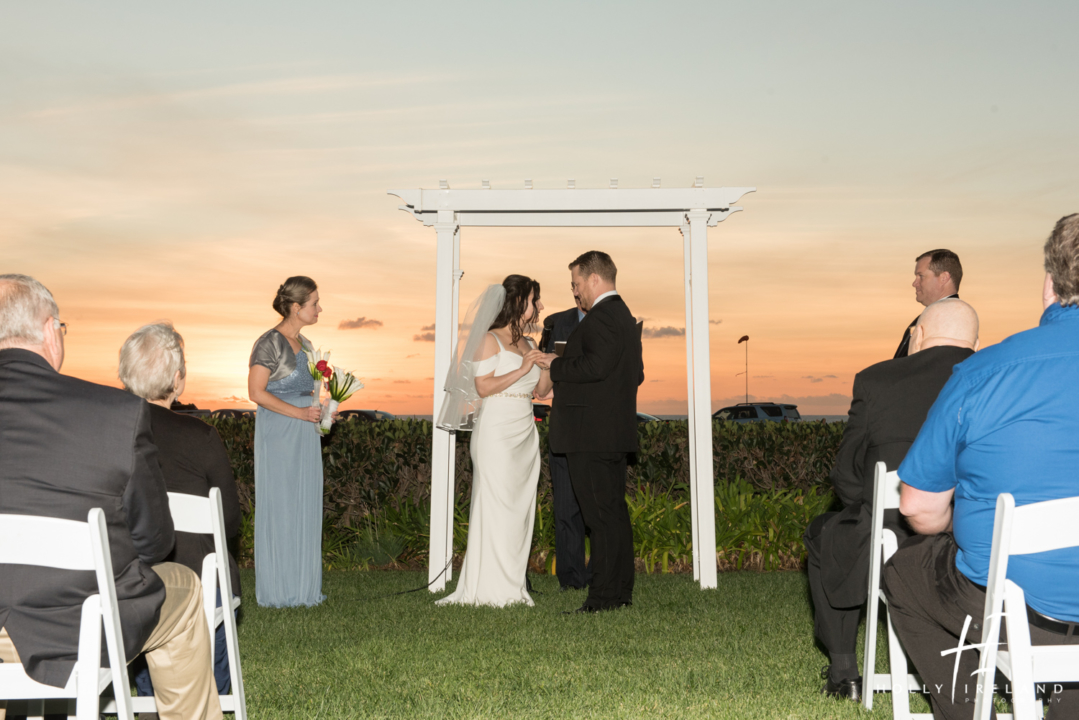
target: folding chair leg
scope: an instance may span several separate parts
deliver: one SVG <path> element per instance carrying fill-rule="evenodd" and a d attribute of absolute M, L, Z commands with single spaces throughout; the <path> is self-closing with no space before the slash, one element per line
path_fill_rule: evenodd
<path fill-rule="evenodd" d="M 867 609 L 867 615 L 865 635 L 865 647 L 862 678 L 863 682 L 862 690 L 863 698 L 863 706 L 868 710 L 872 710 L 876 684 L 876 651 L 878 620 L 880 601 L 874 592 L 870 597 Z"/>
<path fill-rule="evenodd" d="M 223 602 L 224 610 L 225 643 L 230 667 L 231 690 L 233 701 L 233 711 L 235 715 L 235 720 L 247 720 L 246 701 L 238 648 L 238 636 L 235 616 L 231 599 L 231 592 L 226 592 L 230 599 L 227 603 Z"/>
<path fill-rule="evenodd" d="M 910 720 L 910 705 L 908 677 L 908 670 L 905 652 L 894 629 L 890 616 L 886 614 L 888 631 L 890 674 L 894 720 Z"/>

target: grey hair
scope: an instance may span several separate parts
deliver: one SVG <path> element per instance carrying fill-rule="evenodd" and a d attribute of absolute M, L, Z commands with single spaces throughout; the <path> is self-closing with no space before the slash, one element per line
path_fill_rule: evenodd
<path fill-rule="evenodd" d="M 58 322 L 59 310 L 51 292 L 42 284 L 30 276 L 18 274 L 1 274 L 0 279 L 0 348 L 34 345 L 41 345 L 44 341 L 41 324 L 50 316 Z"/>
<path fill-rule="evenodd" d="M 1079 305 L 1079 213 L 1060 218 L 1044 247 L 1044 265 L 1046 272 L 1051 275 L 1055 292 L 1061 306 Z"/>
<path fill-rule="evenodd" d="M 120 350 L 119 377 L 126 390 L 149 401 L 165 400 L 175 390 L 174 379 L 178 370 L 181 379 L 186 377 L 186 371 L 183 339 L 169 321 L 160 321 L 139 328 L 125 341 Z"/>

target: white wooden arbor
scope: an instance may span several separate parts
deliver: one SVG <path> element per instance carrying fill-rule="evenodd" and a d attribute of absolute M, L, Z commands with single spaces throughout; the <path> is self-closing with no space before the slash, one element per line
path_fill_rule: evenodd
<path fill-rule="evenodd" d="M 707 230 L 743 208 L 731 205 L 755 187 L 705 188 L 699 176 L 692 188 L 662 189 L 657 178 L 650 189 L 619 189 L 614 179 L 609 189 L 576 189 L 572 180 L 564 190 L 532 188 L 532 181 L 526 181 L 524 189 L 491 190 L 486 180 L 479 190 L 454 190 L 441 180 L 439 189 L 390 190 L 406 203 L 400 208 L 437 232 L 435 352 L 433 417 L 437 420 L 443 403 L 445 383 L 457 337 L 459 319 L 460 259 L 460 227 L 465 226 L 490 227 L 678 227 L 684 239 L 689 440 L 694 577 L 703 589 L 717 587 L 713 477 L 708 300 Z M 455 449 L 455 436 L 435 427 L 433 441 L 429 576 L 431 592 L 442 591 L 452 574 Z"/>

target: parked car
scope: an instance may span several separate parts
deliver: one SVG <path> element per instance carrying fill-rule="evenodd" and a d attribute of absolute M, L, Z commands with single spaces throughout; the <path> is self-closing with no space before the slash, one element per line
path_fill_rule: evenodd
<path fill-rule="evenodd" d="M 338 412 L 337 420 L 354 419 L 365 422 L 374 422 L 386 420 L 393 420 L 397 418 L 392 414 L 384 411 L 374 410 L 355 410 L 351 409 Z"/>
<path fill-rule="evenodd" d="M 255 410 L 239 409 L 219 409 L 211 412 L 209 417 L 216 418 L 233 418 L 237 419 L 242 418 L 255 418 Z"/>
<path fill-rule="evenodd" d="M 636 412 L 638 424 L 639 423 L 662 422 L 662 419 L 653 415 L 641 412 Z"/>
<path fill-rule="evenodd" d="M 750 422 L 765 422 L 802 421 L 796 405 L 790 404 L 766 403 L 740 403 L 734 406 L 723 408 L 713 414 L 713 419 L 743 423 Z"/>

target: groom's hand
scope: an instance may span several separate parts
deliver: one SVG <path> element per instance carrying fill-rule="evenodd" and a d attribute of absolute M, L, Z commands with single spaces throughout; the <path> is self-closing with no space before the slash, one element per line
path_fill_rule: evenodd
<path fill-rule="evenodd" d="M 546 353 L 537 359 L 536 363 L 542 368 L 545 369 L 549 369 L 552 361 L 560 357 L 556 354 L 552 353 Z"/>

